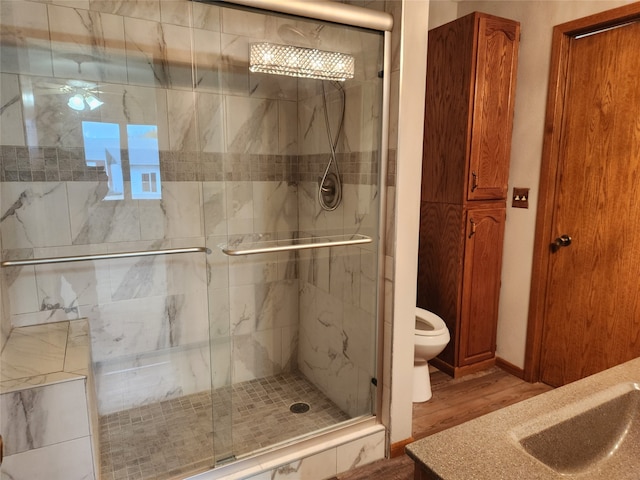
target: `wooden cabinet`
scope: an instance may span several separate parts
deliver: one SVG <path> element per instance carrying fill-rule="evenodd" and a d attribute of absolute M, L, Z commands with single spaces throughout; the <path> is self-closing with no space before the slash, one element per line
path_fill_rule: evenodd
<path fill-rule="evenodd" d="M 452 375 L 457 376 L 490 366 L 495 362 L 495 344 L 508 178 L 519 31 L 518 22 L 477 12 L 429 31 L 422 182 L 420 236 L 418 276 L 418 305 L 441 316 L 450 330 L 451 342 L 432 363 Z"/>

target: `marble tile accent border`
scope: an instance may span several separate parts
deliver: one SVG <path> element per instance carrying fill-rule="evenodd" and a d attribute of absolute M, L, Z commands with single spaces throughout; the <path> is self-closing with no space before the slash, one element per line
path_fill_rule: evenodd
<path fill-rule="evenodd" d="M 159 151 L 160 174 L 162 181 L 286 181 L 292 183 L 300 181 L 316 181 L 323 174 L 329 160 L 329 154 L 298 155 L 247 154 L 168 151 Z M 0 182 L 74 181 L 108 181 L 104 167 L 86 166 L 84 148 L 0 146 Z M 337 159 L 344 184 L 376 184 L 379 176 L 378 151 L 364 152 L 338 153 Z M 130 181 L 130 170 L 129 151 L 123 148 L 120 153 L 124 182 Z"/>
<path fill-rule="evenodd" d="M 379 151 L 364 152 L 336 153 L 336 159 L 344 184 L 359 184 L 374 185 L 378 183 L 379 169 Z M 327 153 L 325 154 L 301 155 L 299 158 L 299 181 L 316 181 L 324 172 L 331 156 Z"/>
<path fill-rule="evenodd" d="M 84 148 L 51 148 L 0 146 L 1 181 L 6 182 L 55 181 L 75 181 L 108 180 L 104 168 L 88 167 L 84 159 Z"/>

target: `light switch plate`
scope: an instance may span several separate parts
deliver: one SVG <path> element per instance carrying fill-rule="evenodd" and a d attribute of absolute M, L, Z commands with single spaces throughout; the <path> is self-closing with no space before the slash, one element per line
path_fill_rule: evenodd
<path fill-rule="evenodd" d="M 512 203 L 512 207 L 517 208 L 528 208 L 529 204 L 529 188 L 514 187 L 513 190 Z"/>

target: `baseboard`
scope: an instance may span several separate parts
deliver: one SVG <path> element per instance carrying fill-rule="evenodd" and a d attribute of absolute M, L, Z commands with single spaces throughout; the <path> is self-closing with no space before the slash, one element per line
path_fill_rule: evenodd
<path fill-rule="evenodd" d="M 508 373 L 517 377 L 524 380 L 525 373 L 524 369 L 520 368 L 505 360 L 499 357 L 496 357 L 496 366 L 497 366 Z"/>
<path fill-rule="evenodd" d="M 405 446 L 415 441 L 414 440 L 413 437 L 408 437 L 410 438 L 392 444 L 390 448 L 390 458 L 395 458 L 404 455 L 405 451 Z"/>
<path fill-rule="evenodd" d="M 459 367 L 455 367 L 454 378 L 458 378 L 492 368 L 496 363 L 496 359 L 497 358 L 494 357 L 468 365 L 466 365 Z"/>
<path fill-rule="evenodd" d="M 483 370 L 486 370 L 496 365 L 496 357 L 491 357 L 491 358 L 467 365 L 461 366 L 453 366 L 437 357 L 436 357 L 428 362 L 441 371 L 456 379 L 461 377 L 467 375 L 479 372 Z"/>

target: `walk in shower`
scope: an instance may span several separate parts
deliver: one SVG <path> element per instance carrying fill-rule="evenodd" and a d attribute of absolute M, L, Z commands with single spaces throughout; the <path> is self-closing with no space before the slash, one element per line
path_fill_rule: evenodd
<path fill-rule="evenodd" d="M 0 142 L 0 228 L 2 252 L 2 433 L 5 445 L 4 470 L 21 478 L 34 467 L 33 452 L 52 449 L 51 455 L 88 456 L 77 468 L 92 468 L 94 478 L 114 480 L 184 478 L 376 415 L 377 400 L 380 214 L 383 107 L 383 32 L 216 2 L 187 1 L 3 0 L 0 4 Z M 49 434 L 85 422 L 85 433 Z M 81 379 L 72 399 L 63 390 Z M 81 422 L 72 417 L 81 410 L 86 418 Z"/>

